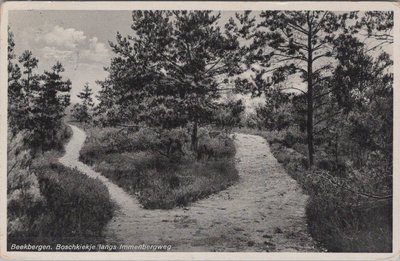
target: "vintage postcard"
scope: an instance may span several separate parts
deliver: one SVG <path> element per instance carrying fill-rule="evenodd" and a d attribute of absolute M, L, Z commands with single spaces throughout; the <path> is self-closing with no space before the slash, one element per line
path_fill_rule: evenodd
<path fill-rule="evenodd" d="M 246 260 L 394 260 L 399 258 L 399 94 L 400 22 L 400 4 L 392 2 L 149 2 L 8 2 L 1 5 L 1 100 L 0 104 L 1 170 L 0 252 L 3 259 L 27 259 Z"/>

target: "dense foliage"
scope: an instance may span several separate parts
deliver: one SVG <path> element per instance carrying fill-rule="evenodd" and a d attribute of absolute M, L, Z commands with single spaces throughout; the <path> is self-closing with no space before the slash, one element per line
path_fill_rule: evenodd
<path fill-rule="evenodd" d="M 167 135 L 158 133 L 151 129 L 144 128 L 136 132 L 122 131 L 111 127 L 102 129 L 95 128 L 89 129 L 88 138 L 80 154 L 80 159 L 87 164 L 93 164 L 95 169 L 126 190 L 137 197 L 140 203 L 146 208 L 152 209 L 157 208 L 168 209 L 178 206 L 185 206 L 190 203 L 226 188 L 238 180 L 238 173 L 234 166 L 233 157 L 235 153 L 235 148 L 232 140 L 223 133 L 219 132 L 215 133 L 211 129 L 199 128 L 199 145 L 198 154 L 191 151 L 190 138 L 186 130 L 181 128 L 170 130 Z M 174 141 L 182 143 L 171 143 Z"/>
<path fill-rule="evenodd" d="M 93 98 L 92 99 L 93 93 L 91 88 L 90 88 L 88 83 L 86 83 L 83 90 L 76 96 L 81 99 L 81 103 L 75 104 L 73 107 L 72 111 L 72 115 L 74 119 L 80 122 L 88 123 L 92 120 L 93 116 L 93 111 L 94 107 Z"/>
<path fill-rule="evenodd" d="M 65 109 L 69 104 L 69 92 L 71 88 L 71 82 L 63 79 L 61 74 L 64 70 L 62 64 L 58 62 L 49 70 L 40 75 L 34 72 L 39 62 L 30 51 L 26 50 L 19 58 L 17 63 L 15 60 L 13 34 L 9 29 L 8 46 L 8 79 L 9 83 L 8 92 L 9 103 L 8 112 L 8 119 L 9 127 L 14 135 L 21 131 L 29 131 L 29 145 L 33 152 L 49 149 L 59 145 L 57 143 L 59 139 L 56 136 L 62 125 L 62 119 Z"/>
<path fill-rule="evenodd" d="M 20 133 L 12 138 L 12 135 L 9 130 L 8 137 L 7 164 L 7 215 L 8 225 L 7 229 L 8 235 L 13 235 L 17 236 L 25 233 L 34 227 L 39 225 L 37 220 L 40 214 L 40 210 L 44 203 L 44 198 L 40 191 L 39 182 L 37 177 L 34 172 L 30 169 L 32 158 L 31 154 L 28 148 L 24 148 L 23 143 L 25 133 Z"/>
<path fill-rule="evenodd" d="M 72 243 L 103 242 L 101 235 L 102 229 L 111 216 L 113 209 L 107 188 L 100 181 L 89 178 L 78 171 L 64 167 L 57 162 L 57 158 L 61 156 L 60 151 L 52 150 L 37 155 L 33 158 L 25 139 L 26 132 L 20 132 L 15 136 L 9 135 L 7 186 L 7 211 L 8 219 L 7 234 L 9 239 L 8 243 Z M 71 134 L 69 129 L 64 128 L 58 136 L 63 140 L 68 139 Z"/>
<path fill-rule="evenodd" d="M 66 168 L 59 164 L 57 160 L 61 155 L 65 141 L 71 136 L 71 130 L 63 122 L 65 108 L 69 105 L 69 92 L 71 88 L 70 80 L 63 80 L 61 74 L 64 70 L 61 63 L 57 62 L 51 69 L 40 75 L 35 73 L 39 61 L 33 55 L 30 51 L 26 51 L 15 61 L 13 34 L 9 30 L 8 47 L 8 126 L 7 171 L 7 227 L 8 245 L 15 243 L 78 243 L 99 242 L 104 241 L 101 237 L 102 228 L 111 217 L 113 209 L 107 189 L 100 181 L 89 178 L 78 171 Z"/>
<path fill-rule="evenodd" d="M 257 25 L 248 12 L 238 16 L 243 26 L 247 25 L 249 37 L 252 41 L 247 59 L 248 67 L 257 65 L 256 76 L 251 79 L 238 79 L 237 86 L 239 91 L 265 96 L 265 103 L 257 108 L 254 116 L 248 118 L 248 126 L 265 130 L 259 134 L 267 136 L 276 157 L 301 184 L 311 197 L 307 210 L 311 234 L 329 251 L 391 251 L 393 172 L 392 164 L 393 128 L 393 60 L 382 46 L 389 46 L 392 42 L 390 31 L 393 25 L 393 12 L 344 13 L 339 15 L 328 12 L 316 12 L 310 11 L 288 12 L 268 11 L 261 14 L 262 22 Z M 297 75 L 306 82 L 306 89 L 294 86 Z"/>
<path fill-rule="evenodd" d="M 104 81 L 100 82 L 102 88 L 99 98 L 100 102 L 98 109 L 103 121 L 110 124 L 125 122 L 139 123 L 147 126 L 167 129 L 190 126 L 192 130 L 191 139 L 193 149 L 197 150 L 197 129 L 200 124 L 210 123 L 214 112 L 220 104 L 217 100 L 220 96 L 218 76 L 235 72 L 238 44 L 236 38 L 229 33 L 229 27 L 224 33 L 218 24 L 221 14 L 214 14 L 210 11 L 132 11 L 134 36 L 124 37 L 117 33 L 117 43 L 110 44 L 116 56 L 112 59 L 111 65 L 107 70 L 110 76 Z"/>
<path fill-rule="evenodd" d="M 49 165 L 41 164 L 34 169 L 38 174 L 40 186 L 43 196 L 47 199 L 46 204 L 42 211 L 43 220 L 41 225 L 46 225 L 41 228 L 40 233 L 45 236 L 67 242 L 77 242 L 86 243 L 93 240 L 93 242 L 103 241 L 102 237 L 102 229 L 112 217 L 112 212 L 114 207 L 111 202 L 109 193 L 107 187 L 99 180 L 90 178 L 76 170 L 65 167 L 58 163 L 50 163 Z"/>

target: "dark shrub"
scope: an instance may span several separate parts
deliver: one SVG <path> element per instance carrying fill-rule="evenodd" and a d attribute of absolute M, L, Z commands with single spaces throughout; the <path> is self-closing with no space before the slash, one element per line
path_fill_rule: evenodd
<path fill-rule="evenodd" d="M 363 187 L 367 188 L 372 184 L 371 180 L 377 180 L 377 176 L 385 177 L 384 170 L 378 171 L 377 166 L 369 166 L 373 163 L 366 163 L 367 168 L 357 171 L 351 170 L 340 160 L 338 164 L 334 161 L 323 159 L 318 161 L 315 168 L 307 170 L 307 157 L 300 153 L 279 143 L 271 143 L 271 150 L 277 159 L 285 168 L 292 177 L 297 180 L 310 197 L 307 205 L 306 212 L 309 229 L 313 237 L 322 247 L 334 252 L 392 252 L 392 200 L 377 201 L 363 197 L 354 192 Z M 337 186 L 334 182 L 345 182 L 345 186 Z M 383 191 L 377 194 L 384 194 Z"/>
<path fill-rule="evenodd" d="M 41 193 L 46 199 L 46 204 L 43 214 L 46 218 L 48 224 L 43 224 L 40 230 L 41 235 L 48 237 L 65 238 L 77 236 L 88 237 L 101 235 L 102 229 L 111 218 L 113 210 L 113 205 L 111 202 L 108 190 L 99 180 L 92 179 L 76 170 L 67 168 L 57 163 L 51 163 L 50 165 L 38 167 L 35 170 L 38 175 Z"/>

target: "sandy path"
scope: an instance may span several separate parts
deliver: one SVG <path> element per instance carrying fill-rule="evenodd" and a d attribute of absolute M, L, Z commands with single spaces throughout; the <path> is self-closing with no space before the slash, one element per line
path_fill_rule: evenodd
<path fill-rule="evenodd" d="M 237 134 L 235 141 L 237 147 L 236 164 L 240 177 L 239 183 L 225 190 L 208 198 L 192 204 L 187 208 L 179 208 L 171 210 L 146 210 L 141 208 L 137 200 L 88 166 L 78 161 L 79 152 L 86 138 L 85 132 L 72 125 L 73 135 L 70 142 L 66 147 L 66 155 L 59 161 L 68 167 L 76 167 L 81 171 L 92 177 L 98 178 L 108 187 L 111 197 L 120 207 L 106 228 L 105 235 L 107 243 L 138 244 L 172 244 L 172 251 L 283 251 L 287 252 L 298 251 L 306 252 L 317 251 L 311 238 L 307 232 L 304 210 L 307 198 L 301 191 L 297 183 L 286 174 L 283 168 L 272 155 L 266 141 L 262 137 L 251 135 Z"/>

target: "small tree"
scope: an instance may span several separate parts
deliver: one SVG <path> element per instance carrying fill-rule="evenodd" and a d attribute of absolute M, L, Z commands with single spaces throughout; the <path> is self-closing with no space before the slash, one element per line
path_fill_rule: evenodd
<path fill-rule="evenodd" d="M 243 100 L 236 100 L 231 97 L 229 97 L 225 102 L 221 104 L 214 114 L 214 121 L 217 127 L 225 128 L 227 130 L 233 127 L 240 125 L 240 124 L 245 107 L 242 101 Z"/>
<path fill-rule="evenodd" d="M 8 33 L 8 118 L 9 126 L 12 130 L 13 134 L 17 134 L 15 133 L 24 126 L 25 119 L 27 114 L 25 113 L 21 113 L 23 110 L 23 108 L 28 109 L 25 102 L 23 90 L 20 82 L 21 76 L 21 71 L 19 66 L 15 62 L 15 58 L 16 56 L 14 52 L 15 43 L 13 38 L 13 34 L 9 28 Z"/>
<path fill-rule="evenodd" d="M 77 104 L 74 105 L 72 113 L 73 117 L 80 122 L 84 122 L 87 123 L 91 121 L 92 120 L 94 103 L 92 97 L 93 93 L 91 88 L 90 88 L 88 83 L 86 83 L 83 90 L 76 96 L 81 99 L 81 103 Z"/>
<path fill-rule="evenodd" d="M 33 131 L 32 143 L 33 149 L 50 148 L 57 140 L 56 136 L 61 126 L 65 108 L 69 105 L 70 99 L 69 92 L 71 88 L 71 82 L 68 80 L 63 81 L 61 74 L 64 70 L 64 69 L 61 63 L 57 62 L 51 69 L 51 71 L 45 71 L 43 75 L 40 76 L 40 83 L 37 87 L 37 91 L 32 99 L 32 106 L 29 124 L 29 129 Z"/>

